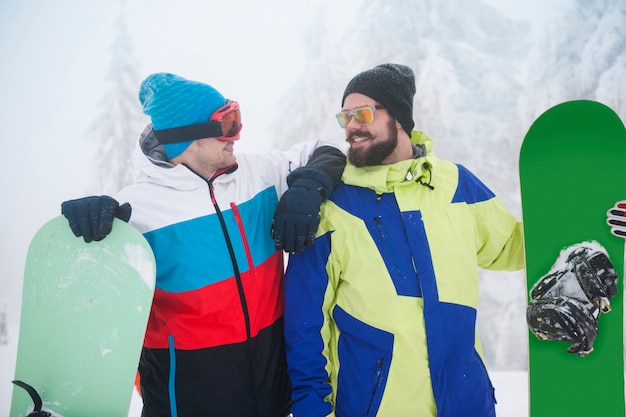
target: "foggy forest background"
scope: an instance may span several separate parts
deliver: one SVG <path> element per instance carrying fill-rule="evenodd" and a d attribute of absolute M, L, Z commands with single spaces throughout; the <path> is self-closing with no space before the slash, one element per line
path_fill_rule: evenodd
<path fill-rule="evenodd" d="M 626 2 L 618 0 L 572 0 L 560 16 L 541 27 L 501 15 L 497 9 L 479 0 L 463 0 L 462 12 L 455 0 L 367 0 L 354 10 L 341 39 L 332 38 L 332 31 L 325 31 L 326 20 L 321 10 L 302 31 L 301 45 L 306 55 L 304 69 L 279 103 L 269 134 L 273 141 L 268 147 L 284 149 L 296 142 L 320 137 L 341 143 L 344 139 L 333 115 L 340 107 L 341 94 L 351 76 L 380 63 L 393 62 L 406 64 L 416 71 L 417 89 L 414 106 L 416 129 L 423 131 L 435 141 L 434 151 L 440 157 L 465 165 L 493 190 L 517 217 L 521 218 L 518 172 L 519 149 L 527 129 L 542 112 L 563 101 L 585 99 L 600 101 L 615 110 L 622 120 L 626 120 Z M 96 145 L 93 180 L 88 193 L 112 195 L 131 182 L 133 175 L 131 156 L 133 145 L 148 119 L 141 111 L 136 93 L 140 82 L 131 38 L 122 14 L 117 26 L 106 83 L 107 89 L 99 105 L 89 137 Z M 525 320 L 526 285 L 524 273 L 482 272 L 479 308 L 479 329 L 489 367 L 493 369 L 527 369 L 527 331 Z M 110 173 L 106 176 L 94 175 L 103 169 Z"/>

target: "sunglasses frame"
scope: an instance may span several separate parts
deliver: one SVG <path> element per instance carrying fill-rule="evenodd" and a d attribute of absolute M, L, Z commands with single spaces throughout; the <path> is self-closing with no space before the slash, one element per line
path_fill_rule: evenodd
<path fill-rule="evenodd" d="M 348 110 L 344 110 L 336 114 L 337 120 L 340 126 L 345 129 L 353 118 L 355 119 L 358 124 L 363 125 L 368 125 L 374 121 L 375 113 L 376 110 L 385 109 L 385 106 L 378 104 L 376 105 L 372 105 L 362 106 L 354 109 L 350 111 Z M 360 122 L 359 118 L 356 114 L 361 111 L 366 109 L 368 109 L 371 111 L 372 117 L 370 121 L 364 122 Z M 346 122 L 342 122 L 346 115 L 349 117 Z"/>

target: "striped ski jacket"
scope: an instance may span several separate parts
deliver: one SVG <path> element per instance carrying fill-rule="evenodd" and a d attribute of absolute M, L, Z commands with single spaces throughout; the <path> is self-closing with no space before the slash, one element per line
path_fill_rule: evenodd
<path fill-rule="evenodd" d="M 139 368 L 144 406 L 144 417 L 176 416 L 188 417 L 201 415 L 263 417 L 283 417 L 288 414 L 290 405 L 290 386 L 286 370 L 283 330 L 283 253 L 276 250 L 269 232 L 279 196 L 287 189 L 286 177 L 291 170 L 304 165 L 320 143 L 316 141 L 304 143 L 284 152 L 237 154 L 238 164 L 215 174 L 208 182 L 182 165 L 173 166 L 158 159 L 158 154 L 144 139 L 134 154 L 139 168 L 134 184 L 121 191 L 116 198 L 121 202 L 130 202 L 132 209 L 130 223 L 142 233 L 151 245 L 157 264 L 156 289 L 150 314 Z M 144 152 L 157 158 L 147 157 Z"/>
<path fill-rule="evenodd" d="M 322 221 L 313 247 L 290 257 L 285 278 L 285 329 L 289 370 L 293 386 L 293 417 L 414 416 L 428 417 L 494 416 L 494 391 L 486 370 L 476 329 L 476 314 L 478 295 L 478 267 L 493 270 L 520 270 L 523 266 L 522 227 L 492 192 L 464 167 L 437 158 L 431 153 L 432 143 L 423 133 L 413 131 L 412 142 L 426 154 L 390 165 L 357 168 L 348 164 L 331 199 L 322 205 Z"/>

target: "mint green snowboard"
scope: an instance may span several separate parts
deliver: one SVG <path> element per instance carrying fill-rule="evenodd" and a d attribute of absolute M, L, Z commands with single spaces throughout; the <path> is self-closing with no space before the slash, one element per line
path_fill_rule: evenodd
<path fill-rule="evenodd" d="M 527 282 L 529 291 L 537 280 L 549 271 L 562 249 L 584 241 L 596 241 L 606 249 L 618 275 L 618 293 L 610 302 L 613 311 L 598 317 L 598 334 L 591 353 L 584 358 L 567 352 L 568 342 L 540 340 L 529 332 L 529 359 L 530 417 L 551 417 L 624 416 L 624 377 L 623 318 L 624 240 L 611 235 L 606 220 L 606 212 L 618 201 L 626 199 L 626 131 L 620 118 L 607 106 L 593 101 L 574 101 L 558 105 L 548 110 L 537 119 L 525 137 L 521 150 L 519 164 L 525 241 Z"/>
<path fill-rule="evenodd" d="M 33 237 L 28 251 L 24 277 L 22 306 L 15 378 L 34 387 L 43 400 L 43 410 L 65 417 L 126 417 L 128 413 L 140 354 L 154 290 L 156 269 L 152 251 L 144 237 L 130 225 L 116 219 L 111 234 L 99 242 L 86 243 L 73 235 L 65 218 L 60 216 L 46 223 Z M 14 386 L 10 417 L 23 417 L 33 410 L 33 401 L 24 389 Z"/>

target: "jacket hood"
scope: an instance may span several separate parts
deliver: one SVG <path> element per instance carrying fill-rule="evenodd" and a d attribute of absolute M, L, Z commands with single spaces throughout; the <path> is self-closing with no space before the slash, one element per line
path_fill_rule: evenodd
<path fill-rule="evenodd" d="M 205 181 L 182 164 L 174 165 L 168 162 L 163 145 L 158 142 L 153 132 L 151 123 L 149 124 L 140 135 L 139 139 L 136 144 L 133 156 L 133 161 L 135 169 L 135 182 L 148 182 L 177 189 L 186 191 L 195 189 L 201 187 L 206 187 L 206 181 Z"/>
<path fill-rule="evenodd" d="M 434 163 L 436 159 L 432 151 L 433 143 L 424 133 L 416 131 L 412 131 L 411 142 L 414 146 L 415 150 L 413 159 L 404 160 L 393 164 L 380 165 L 357 168 L 348 161 L 341 180 L 346 184 L 368 188 L 372 189 L 378 194 L 389 192 L 393 192 L 395 186 L 399 183 L 407 181 L 416 181 L 429 186 Z"/>

